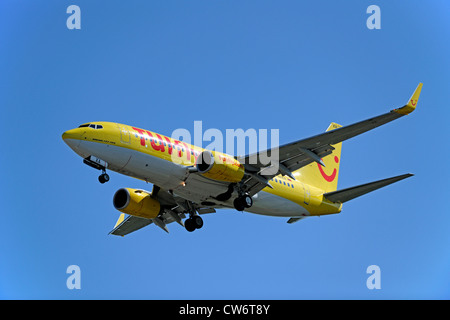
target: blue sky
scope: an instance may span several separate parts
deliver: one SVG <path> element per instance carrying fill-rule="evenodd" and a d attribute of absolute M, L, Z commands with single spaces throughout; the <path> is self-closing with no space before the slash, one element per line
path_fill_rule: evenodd
<path fill-rule="evenodd" d="M 448 102 L 450 98 L 449 1 L 81 1 L 29 1 L 5 0 L 0 2 L 0 98 L 2 138 L 1 169 L 0 299 L 246 299 L 450 299 L 450 218 L 447 200 L 449 192 Z M 194 121 L 202 120 L 204 129 L 280 129 L 280 143 L 286 143 L 322 132 L 332 121 L 345 125 L 380 114 L 404 104 L 420 81 L 424 83 L 418 109 L 411 115 L 343 143 L 339 189 L 411 171 L 416 176 L 344 204 L 342 214 L 305 219 L 291 226 L 282 219 L 224 210 L 204 217 L 205 227 L 191 234 L 176 224 L 169 225 L 170 235 L 152 226 L 124 238 L 107 236 L 119 215 L 112 206 L 112 196 L 119 187 L 152 188 L 137 180 L 112 173 L 110 183 L 99 185 L 97 171 L 84 165 L 79 157 L 62 142 L 61 133 L 89 121 L 117 121 L 169 135 L 177 128 L 193 129 Z M 67 7 L 73 3 L 81 7 L 81 30 L 66 29 Z M 66 268 L 74 264 L 81 268 L 81 290 L 66 289 Z M 366 8 L 373 3 L 381 8 L 381 30 L 368 30 Z M 381 270 L 381 290 L 368 290 L 366 267 L 377 264 Z"/>

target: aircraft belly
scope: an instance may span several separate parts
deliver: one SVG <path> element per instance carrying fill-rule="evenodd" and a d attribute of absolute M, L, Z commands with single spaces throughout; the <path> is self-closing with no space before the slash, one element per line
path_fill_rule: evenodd
<path fill-rule="evenodd" d="M 121 147 L 100 143 L 88 141 L 81 141 L 81 142 L 78 148 L 83 157 L 91 155 L 101 159 L 108 163 L 108 168 L 114 171 L 117 171 L 117 169 L 122 168 L 126 165 L 130 158 L 130 154 L 123 151 Z"/>
<path fill-rule="evenodd" d="M 130 176 L 155 184 L 167 190 L 173 190 L 174 193 L 186 199 L 199 203 L 211 206 L 217 205 L 233 207 L 233 198 L 221 202 L 214 199 L 219 195 L 227 192 L 229 185 L 194 174 L 188 174 L 187 167 L 141 152 L 118 146 L 87 141 L 82 141 L 78 147 L 77 153 L 83 156 L 93 155 L 108 163 L 107 170 L 111 170 L 126 175 Z M 262 191 L 253 196 L 253 206 L 245 211 L 258 214 L 274 216 L 292 217 L 309 215 L 308 211 L 301 206 L 291 201 L 276 195 Z"/>
<path fill-rule="evenodd" d="M 275 216 L 289 217 L 300 216 L 309 216 L 309 212 L 301 206 L 291 201 L 276 195 L 275 195 L 262 191 L 253 196 L 253 204 L 251 208 L 244 210 L 248 212 L 264 215 Z"/>
<path fill-rule="evenodd" d="M 93 155 L 107 162 L 108 166 L 107 169 L 126 175 L 150 182 L 166 189 L 173 189 L 181 185 L 186 176 L 186 167 L 137 151 L 130 149 L 112 145 L 86 141 L 82 141 L 79 148 L 80 153 L 84 155 Z"/>
<path fill-rule="evenodd" d="M 132 154 L 131 159 L 124 169 L 133 174 L 128 174 L 140 179 L 145 180 L 166 189 L 171 190 L 181 186 L 187 174 L 187 168 L 163 159 L 140 152 L 129 150 Z"/>
<path fill-rule="evenodd" d="M 174 193 L 184 198 L 198 203 L 202 203 L 211 206 L 215 204 L 219 204 L 221 203 L 214 198 L 221 194 L 227 192 L 228 188 L 228 184 L 226 184 L 209 179 L 197 174 L 191 174 L 185 181 L 185 186 L 181 185 L 174 189 Z"/>

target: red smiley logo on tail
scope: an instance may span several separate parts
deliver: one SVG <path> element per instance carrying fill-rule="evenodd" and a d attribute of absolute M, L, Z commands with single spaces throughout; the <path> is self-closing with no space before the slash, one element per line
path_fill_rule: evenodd
<path fill-rule="evenodd" d="M 417 104 L 417 100 L 411 99 L 411 105 L 414 106 Z"/>
<path fill-rule="evenodd" d="M 327 175 L 323 170 L 321 165 L 317 163 L 317 165 L 321 174 L 326 181 L 331 182 L 336 178 L 337 170 L 335 167 L 333 170 L 333 171 L 331 175 Z M 339 159 L 336 155 L 334 158 L 334 161 L 337 163 L 339 163 Z"/>

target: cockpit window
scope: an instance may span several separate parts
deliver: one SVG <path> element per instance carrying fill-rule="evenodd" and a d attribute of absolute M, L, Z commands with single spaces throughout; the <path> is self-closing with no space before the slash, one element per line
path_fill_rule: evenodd
<path fill-rule="evenodd" d="M 88 124 L 83 124 L 78 127 L 80 128 L 85 127 L 89 127 L 95 129 L 103 129 L 103 126 L 101 125 L 92 124 L 86 123 Z"/>

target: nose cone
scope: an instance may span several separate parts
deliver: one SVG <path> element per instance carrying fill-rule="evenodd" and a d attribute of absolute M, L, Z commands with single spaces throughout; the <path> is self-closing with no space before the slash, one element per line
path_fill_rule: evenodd
<path fill-rule="evenodd" d="M 76 128 L 67 131 L 62 134 L 62 138 L 66 144 L 68 144 L 72 149 L 78 147 L 81 141 L 83 132 L 80 128 Z"/>

